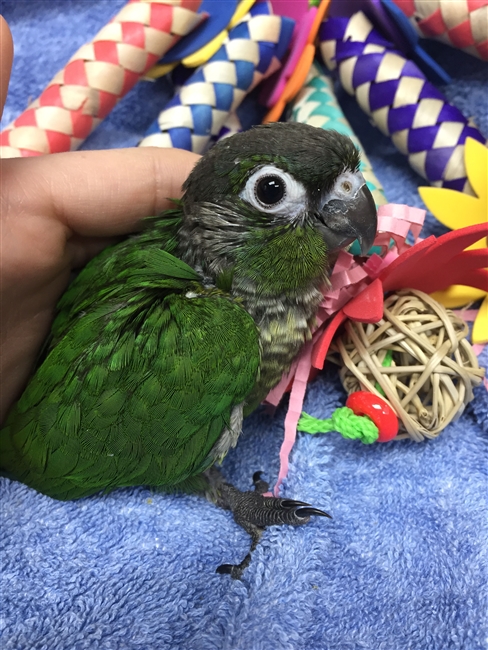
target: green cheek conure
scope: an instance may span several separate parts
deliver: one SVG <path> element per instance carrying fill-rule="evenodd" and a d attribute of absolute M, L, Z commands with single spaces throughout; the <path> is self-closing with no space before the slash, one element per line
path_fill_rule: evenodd
<path fill-rule="evenodd" d="M 255 491 L 241 492 L 224 481 L 213 465 L 221 461 L 238 440 L 244 416 L 254 409 L 279 381 L 308 338 L 328 278 L 328 255 L 358 239 L 364 254 L 370 247 L 376 234 L 376 208 L 359 170 L 359 153 L 347 136 L 297 123 L 275 123 L 254 128 L 219 142 L 199 161 L 184 185 L 184 196 L 174 209 L 147 220 L 145 230 L 102 252 L 86 266 L 62 297 L 42 359 L 0 433 L 0 467 L 4 474 L 56 499 L 74 499 L 121 487 L 142 485 L 203 492 L 219 505 L 233 511 L 236 521 L 252 535 L 252 551 L 266 525 L 287 523 L 298 526 L 323 513 L 303 502 L 263 497 L 268 485 L 255 473 Z M 239 565 L 222 565 L 218 570 L 238 578 L 251 559 L 249 554 Z"/>

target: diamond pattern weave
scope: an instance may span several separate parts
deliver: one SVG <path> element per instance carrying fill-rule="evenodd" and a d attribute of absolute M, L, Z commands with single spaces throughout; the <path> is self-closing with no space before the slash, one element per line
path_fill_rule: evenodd
<path fill-rule="evenodd" d="M 433 185 L 473 193 L 467 177 L 464 161 L 464 143 L 469 136 L 485 144 L 485 139 L 478 129 L 430 83 L 416 65 L 407 59 L 376 31 L 364 13 L 359 12 L 348 18 L 332 18 L 322 23 L 319 36 L 321 53 L 329 69 L 337 71 L 343 87 L 349 94 L 353 95 L 374 124 L 386 135 L 390 137 L 397 148 L 408 157 L 410 165 Z"/>
<path fill-rule="evenodd" d="M 135 84 L 182 36 L 188 33 L 202 21 L 202 15 L 195 14 L 202 0 L 130 0 L 108 24 L 102 28 L 92 41 L 82 46 L 36 100 L 0 134 L 0 157 L 7 158 L 39 155 L 74 150 L 81 144 L 118 102 Z"/>

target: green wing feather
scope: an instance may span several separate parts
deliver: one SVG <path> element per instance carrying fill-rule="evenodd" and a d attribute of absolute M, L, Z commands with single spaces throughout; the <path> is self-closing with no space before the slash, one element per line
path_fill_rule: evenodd
<path fill-rule="evenodd" d="M 103 251 L 90 262 L 70 285 L 57 304 L 58 314 L 52 326 L 51 333 L 46 349 L 51 349 L 73 324 L 80 312 L 88 308 L 96 301 L 109 298 L 110 294 L 118 295 L 123 288 L 120 283 L 126 283 L 129 290 L 133 288 L 135 282 L 140 284 L 144 281 L 143 274 L 148 272 L 152 276 L 146 279 L 150 282 L 158 280 L 154 273 L 154 265 L 144 263 L 149 260 L 151 253 L 175 253 L 177 245 L 177 232 L 181 222 L 181 207 L 176 209 L 168 210 L 157 217 L 151 217 L 144 220 L 144 230 Z M 168 269 L 170 280 L 177 267 L 171 263 Z M 184 265 L 189 272 L 193 273 L 194 279 L 199 279 L 189 265 Z M 165 269 L 163 265 L 159 270 L 164 273 Z M 138 274 L 132 282 L 132 274 Z M 181 265 L 185 264 L 178 260 Z"/>
<path fill-rule="evenodd" d="M 260 362 L 259 338 L 255 322 L 244 309 L 220 290 L 203 288 L 194 270 L 164 250 L 140 247 L 136 237 L 131 248 L 122 243 L 124 260 L 109 261 L 121 252 L 117 247 L 91 263 L 80 275 L 60 304 L 61 310 L 53 328 L 54 334 L 50 349 L 0 433 L 0 464 L 7 474 L 55 498 L 66 499 L 82 497 L 98 491 L 133 485 L 174 486 L 201 472 L 209 463 L 209 453 L 230 421 L 233 408 L 245 401 L 256 381 Z M 118 269 L 95 295 L 86 284 L 94 281 L 92 274 L 108 263 Z"/>

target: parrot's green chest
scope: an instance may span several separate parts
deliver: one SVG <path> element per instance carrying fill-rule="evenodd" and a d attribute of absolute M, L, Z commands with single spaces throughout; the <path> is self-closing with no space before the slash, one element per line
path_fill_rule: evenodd
<path fill-rule="evenodd" d="M 236 270 L 233 294 L 238 296 L 258 327 L 261 347 L 260 377 L 248 401 L 249 407 L 255 407 L 280 380 L 304 345 L 310 338 L 318 308 L 323 299 L 322 287 L 326 284 L 327 251 L 322 239 L 311 230 L 303 228 L 298 233 L 296 229 L 281 234 L 280 238 L 266 243 L 258 250 L 258 245 L 253 248 L 249 267 L 243 255 Z M 276 261 L 285 259 L 285 263 L 276 263 Z"/>

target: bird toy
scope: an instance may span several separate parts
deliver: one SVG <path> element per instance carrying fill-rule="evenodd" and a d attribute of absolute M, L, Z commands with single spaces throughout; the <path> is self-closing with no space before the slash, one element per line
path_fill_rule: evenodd
<path fill-rule="evenodd" d="M 181 89 L 165 107 L 150 128 L 139 146 L 175 147 L 202 153 L 213 138 L 219 134 L 230 112 L 235 111 L 246 95 L 263 79 L 274 73 L 280 66 L 293 32 L 294 21 L 272 14 L 268 2 L 257 2 L 234 28 L 230 30 L 224 43 L 210 59 L 194 72 Z"/>
<path fill-rule="evenodd" d="M 472 193 L 464 165 L 463 152 L 466 138 L 471 137 L 485 144 L 485 139 L 478 129 L 431 84 L 420 69 L 394 46 L 383 38 L 363 12 L 358 12 L 350 17 L 333 17 L 322 23 L 319 35 L 321 53 L 329 69 L 337 72 L 342 85 L 348 93 L 355 96 L 360 106 L 382 132 L 390 137 L 397 148 L 408 157 L 410 165 L 422 176 L 435 185 Z"/>
<path fill-rule="evenodd" d="M 460 192 L 443 188 L 423 187 L 418 188 L 420 195 L 426 205 L 440 222 L 452 229 L 458 229 L 466 225 L 474 225 L 486 222 L 488 213 L 488 148 L 468 137 L 465 148 L 465 163 L 469 181 L 475 192 L 475 196 L 470 196 Z M 474 288 L 470 286 L 454 284 L 443 291 L 434 293 L 433 297 L 447 307 L 461 307 L 483 299 L 483 302 L 474 319 L 474 324 L 471 336 L 473 342 L 480 345 L 488 343 L 488 287 L 483 287 Z M 481 249 L 487 245 L 487 240 L 481 240 L 473 244 L 473 248 Z M 483 251 L 479 251 L 481 255 L 483 258 Z M 488 266 L 488 257 L 485 261 Z"/>
<path fill-rule="evenodd" d="M 71 58 L 65 67 L 51 81 L 39 97 L 0 134 L 0 157 L 5 158 L 31 156 L 75 150 L 110 112 L 119 101 L 156 62 L 167 51 L 183 36 L 195 28 L 206 16 L 196 13 L 202 0 L 169 0 L 165 2 L 138 0 L 130 0 L 119 12 L 92 40 L 81 47 Z"/>
<path fill-rule="evenodd" d="M 467 338 L 470 329 L 463 320 L 421 291 L 403 290 L 392 294 L 385 300 L 383 318 L 373 325 L 347 320 L 343 333 L 335 338 L 330 348 L 331 360 L 338 356 L 341 367 L 340 378 L 349 397 L 344 408 L 335 410 L 330 419 L 320 420 L 303 413 L 297 425 L 298 431 L 313 433 L 336 431 L 347 438 L 358 439 L 367 444 L 405 438 L 421 441 L 427 438 L 435 438 L 446 426 L 460 417 L 466 406 L 473 398 L 473 388 L 481 383 L 485 374 Z"/>
<path fill-rule="evenodd" d="M 339 432 L 344 438 L 358 440 L 366 444 L 377 442 L 386 442 L 396 437 L 398 430 L 398 419 L 395 413 L 385 401 L 376 397 L 372 393 L 364 391 L 355 391 L 347 399 L 346 406 L 335 410 L 329 419 L 317 419 L 303 412 L 297 426 L 297 430 L 311 434 L 332 432 L 331 431 Z"/>
<path fill-rule="evenodd" d="M 484 60 L 488 60 L 488 33 L 487 29 L 488 11 L 488 0 L 469 0 L 465 2 L 454 2 L 450 0 L 431 0 L 427 2 L 423 0 L 391 0 L 405 15 L 415 30 L 424 38 L 433 38 L 450 45 Z"/>
<path fill-rule="evenodd" d="M 344 333 L 334 340 L 331 351 L 339 354 L 343 365 L 339 375 L 348 394 L 362 389 L 386 398 L 401 422 L 398 438 L 407 437 L 417 441 L 436 437 L 449 423 L 458 419 L 474 396 L 473 389 L 483 381 L 484 373 L 468 340 L 469 328 L 463 320 L 421 291 L 403 289 L 392 294 L 385 300 L 383 317 L 376 325 L 347 321 Z"/>

